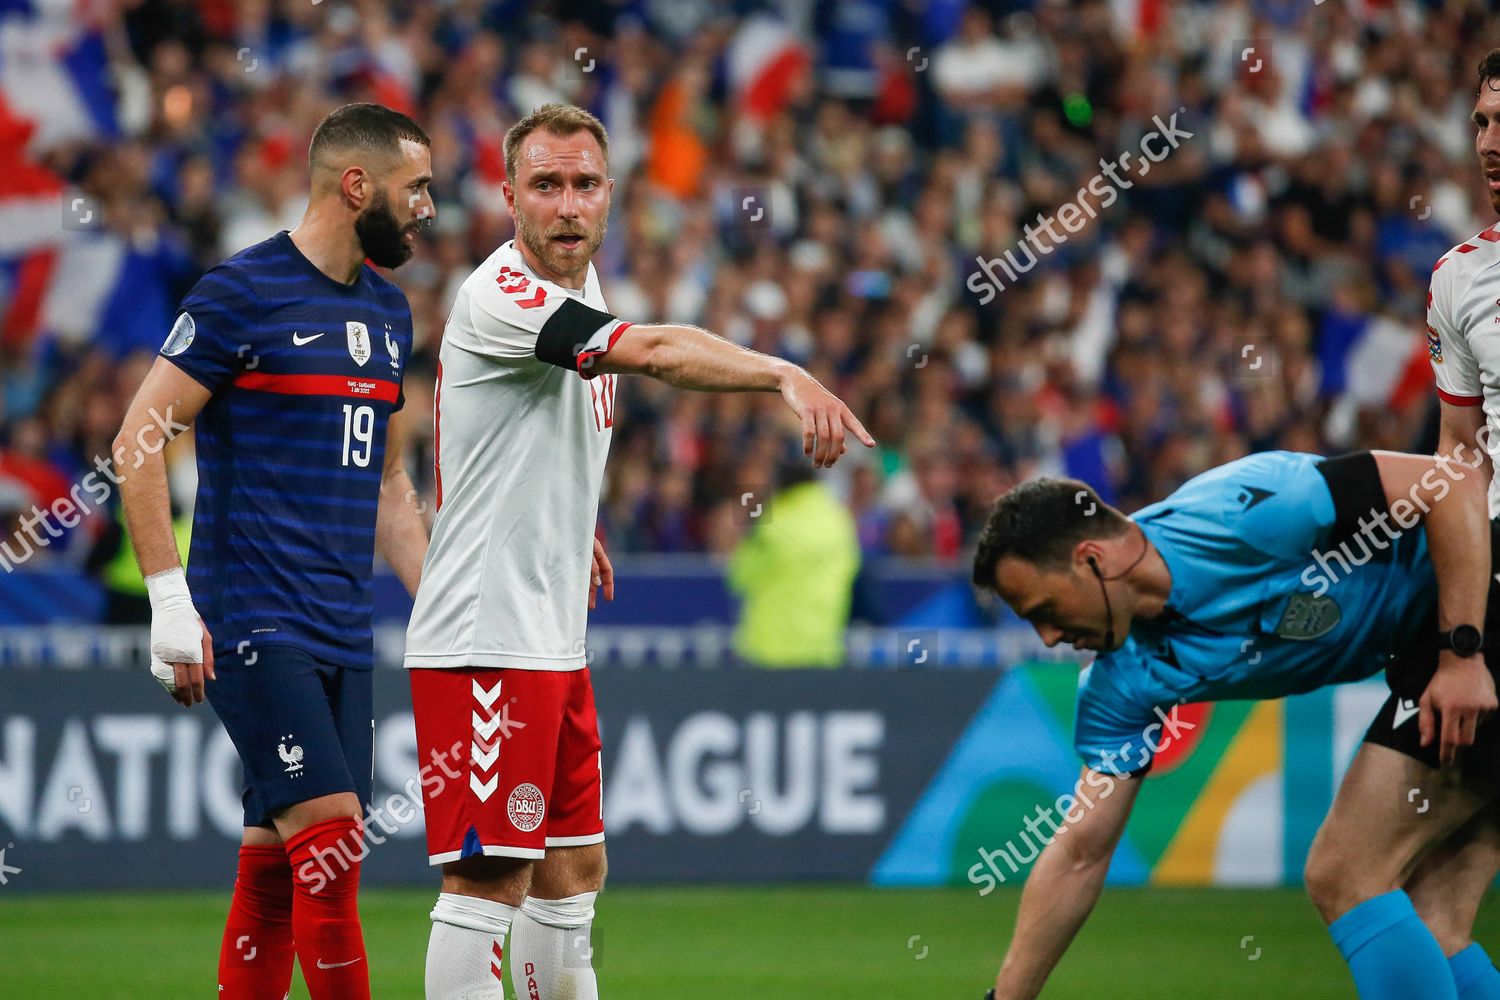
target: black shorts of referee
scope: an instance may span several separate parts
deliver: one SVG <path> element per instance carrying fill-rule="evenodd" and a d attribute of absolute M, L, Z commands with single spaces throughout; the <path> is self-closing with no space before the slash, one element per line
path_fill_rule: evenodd
<path fill-rule="evenodd" d="M 1440 740 L 1435 737 L 1427 747 L 1421 746 L 1418 708 L 1419 700 L 1436 671 L 1439 656 L 1437 611 L 1435 607 L 1409 647 L 1394 654 L 1386 670 L 1387 683 L 1392 693 L 1379 711 L 1364 738 L 1365 742 L 1388 747 L 1414 759 L 1435 770 L 1439 769 Z M 1493 784 L 1500 784 L 1500 713 L 1495 713 L 1482 722 L 1476 730 L 1475 743 L 1460 752 L 1459 765 L 1464 776 Z M 1484 635 L 1483 655 L 1500 691 L 1500 616 L 1500 583 L 1492 576 L 1489 587 L 1486 617 L 1482 627 Z M 1492 572 L 1500 572 L 1500 521 L 1491 521 Z"/>

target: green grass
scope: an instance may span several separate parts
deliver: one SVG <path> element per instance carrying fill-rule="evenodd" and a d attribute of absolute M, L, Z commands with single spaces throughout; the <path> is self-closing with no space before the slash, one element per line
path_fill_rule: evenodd
<path fill-rule="evenodd" d="M 706 997 L 856 1000 L 895 998 L 978 1000 L 992 979 L 1014 918 L 1017 893 L 1003 888 L 981 899 L 973 889 L 885 890 L 846 886 L 610 888 L 601 899 L 594 934 L 603 1000 L 702 1000 Z M 1059 968 L 1043 997 L 1130 1000 L 1188 997 L 1320 1000 L 1351 997 L 1353 986 L 1310 905 L 1298 891 L 1152 890 L 1107 890 L 1096 912 Z M 153 1000 L 212 996 L 220 934 L 227 905 L 226 893 L 124 893 L 81 896 L 13 896 L 0 901 L 0 995 L 13 998 L 87 996 L 94 1000 Z M 362 909 L 375 998 L 420 998 L 432 890 L 373 890 L 363 893 Z M 1500 908 L 1485 906 L 1477 935 L 1492 944 L 1500 937 Z M 292 997 L 307 997 L 298 975 Z"/>

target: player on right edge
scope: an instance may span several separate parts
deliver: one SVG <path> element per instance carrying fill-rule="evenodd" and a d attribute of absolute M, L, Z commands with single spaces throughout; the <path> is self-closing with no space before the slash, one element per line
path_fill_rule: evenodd
<path fill-rule="evenodd" d="M 1429 353 L 1440 401 L 1441 421 L 1439 452 L 1452 455 L 1457 444 L 1472 448 L 1486 425 L 1490 435 L 1500 433 L 1500 342 L 1495 339 L 1495 303 L 1500 300 L 1500 274 L 1494 267 L 1500 260 L 1500 226 L 1493 226 L 1447 252 L 1435 263 L 1431 277 L 1427 316 Z M 1476 128 L 1475 146 L 1493 210 L 1500 215 L 1500 49 L 1494 49 L 1480 62 L 1478 92 L 1471 118 Z M 1489 449 L 1481 447 L 1478 452 L 1489 487 L 1489 513 L 1492 519 L 1500 512 L 1500 488 L 1493 480 Z"/>
<path fill-rule="evenodd" d="M 527 1000 L 587 1000 L 599 996 L 586 945 L 605 866 L 599 733 L 583 644 L 587 612 L 600 588 L 612 598 L 612 570 L 594 536 L 598 500 L 613 423 L 618 374 L 642 373 L 682 388 L 706 391 L 777 391 L 802 420 L 805 452 L 817 467 L 830 467 L 845 450 L 845 428 L 869 448 L 875 443 L 845 405 L 796 364 L 741 348 L 694 326 L 635 326 L 609 314 L 591 259 L 605 236 L 613 182 L 607 175 L 608 136 L 598 118 L 575 106 L 543 105 L 507 132 L 505 195 L 517 236 L 494 252 L 463 284 L 445 328 L 437 385 L 437 517 L 409 629 L 407 653 L 420 758 L 457 754 L 464 763 L 455 781 L 423 783 L 429 863 L 443 866 L 442 890 L 433 911 L 425 979 L 428 1000 L 503 998 L 503 942 L 509 930 L 514 991 Z"/>

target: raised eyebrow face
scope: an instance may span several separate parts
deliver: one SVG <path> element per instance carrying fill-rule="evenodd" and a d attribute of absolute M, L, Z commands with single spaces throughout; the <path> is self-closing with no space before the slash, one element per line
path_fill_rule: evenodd
<path fill-rule="evenodd" d="M 605 180 L 603 175 L 590 170 L 567 172 L 551 169 L 533 171 L 526 180 L 528 184 L 533 185 L 544 183 L 562 183 L 566 177 L 572 177 L 577 184 L 590 183 L 601 186 Z"/>
<path fill-rule="evenodd" d="M 584 165 L 568 170 L 568 165 L 552 163 L 545 167 L 534 168 L 528 175 L 526 184 L 534 185 L 546 182 L 557 184 L 571 178 L 575 184 L 593 183 L 600 186 L 606 181 L 603 173 L 594 168 L 591 162 L 585 160 Z"/>
<path fill-rule="evenodd" d="M 555 183 L 563 179 L 564 174 L 576 177 L 578 182 L 591 181 L 602 185 L 606 179 L 605 169 L 599 162 L 595 149 L 586 145 L 558 149 L 542 141 L 526 145 L 524 152 L 525 158 L 531 167 L 526 183 L 533 184 L 548 181 Z"/>

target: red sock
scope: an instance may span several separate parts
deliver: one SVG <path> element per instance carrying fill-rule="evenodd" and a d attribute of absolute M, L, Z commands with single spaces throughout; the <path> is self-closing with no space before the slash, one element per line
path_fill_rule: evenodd
<path fill-rule="evenodd" d="M 218 976 L 220 1000 L 282 1000 L 289 992 L 293 969 L 292 874 L 284 849 L 280 846 L 240 846 L 237 875 L 221 948 Z"/>
<path fill-rule="evenodd" d="M 370 997 L 369 972 L 357 908 L 358 878 L 364 850 L 359 824 L 352 816 L 315 823 L 287 840 L 286 853 L 291 865 L 294 885 L 292 919 L 298 960 L 312 1000 L 366 1000 Z"/>

